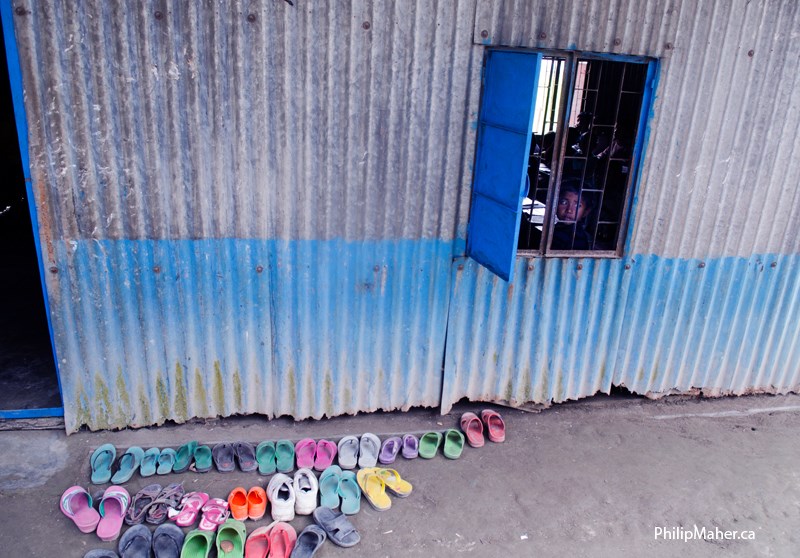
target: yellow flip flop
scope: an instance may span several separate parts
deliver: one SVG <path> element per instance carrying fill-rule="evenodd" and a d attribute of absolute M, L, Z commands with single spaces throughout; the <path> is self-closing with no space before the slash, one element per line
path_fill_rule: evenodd
<path fill-rule="evenodd" d="M 386 493 L 386 486 L 384 480 L 376 473 L 375 468 L 366 468 L 358 471 L 357 476 L 357 481 L 364 495 L 371 506 L 378 511 L 387 511 L 391 506 L 391 501 L 389 497 Z"/>
<path fill-rule="evenodd" d="M 384 482 L 387 490 L 398 497 L 404 498 L 409 496 L 413 489 L 413 487 L 411 483 L 401 478 L 400 474 L 396 470 L 387 468 L 381 468 L 376 472 Z"/>

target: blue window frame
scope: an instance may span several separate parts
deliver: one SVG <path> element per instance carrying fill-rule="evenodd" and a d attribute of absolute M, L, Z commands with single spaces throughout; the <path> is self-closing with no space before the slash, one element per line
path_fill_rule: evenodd
<path fill-rule="evenodd" d="M 627 237 L 630 208 L 643 149 L 646 119 L 650 109 L 656 70 L 656 61 L 640 57 L 557 51 L 542 52 L 486 50 L 471 209 L 467 241 L 467 254 L 502 278 L 511 282 L 515 259 L 518 255 L 554 257 L 621 257 Z"/>

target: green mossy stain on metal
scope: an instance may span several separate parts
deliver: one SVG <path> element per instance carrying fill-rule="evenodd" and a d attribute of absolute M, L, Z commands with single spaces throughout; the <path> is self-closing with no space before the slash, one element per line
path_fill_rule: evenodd
<path fill-rule="evenodd" d="M 644 369 L 642 368 L 640 368 L 637 373 L 636 380 L 638 381 L 642 381 L 644 377 Z"/>
<path fill-rule="evenodd" d="M 139 389 L 139 393 L 138 395 L 140 407 L 143 413 L 141 424 L 146 425 L 153 424 L 150 408 L 150 401 L 145 392 L 144 386 L 140 384 Z"/>
<path fill-rule="evenodd" d="M 557 373 L 556 383 L 555 390 L 555 398 L 558 402 L 563 400 L 563 373 L 560 369 Z"/>
<path fill-rule="evenodd" d="M 657 364 L 654 363 L 652 371 L 650 375 L 649 382 L 649 386 L 647 387 L 651 388 L 655 382 L 659 374 L 657 373 L 659 372 Z"/>
<path fill-rule="evenodd" d="M 244 412 L 243 403 L 243 393 L 241 379 L 238 369 L 233 373 L 233 380 L 234 398 L 237 412 Z"/>
<path fill-rule="evenodd" d="M 219 360 L 215 360 L 214 363 L 213 392 L 214 406 L 218 415 L 225 415 L 225 397 L 224 384 Z"/>
<path fill-rule="evenodd" d="M 199 367 L 195 369 L 194 384 L 194 401 L 197 412 L 197 416 L 206 417 L 210 416 L 208 405 L 207 393 Z"/>
<path fill-rule="evenodd" d="M 186 380 L 184 377 L 184 372 L 180 363 L 176 361 L 175 372 L 175 410 L 174 410 L 176 418 L 182 422 L 185 422 L 189 417 L 186 393 Z"/>
<path fill-rule="evenodd" d="M 328 371 L 325 376 L 324 384 L 325 406 L 325 414 L 330 417 L 335 415 L 332 374 Z"/>
<path fill-rule="evenodd" d="M 73 426 L 70 431 L 75 431 L 81 426 L 85 424 L 91 424 L 91 415 L 89 408 L 88 400 L 85 392 L 82 387 L 77 390 L 75 410 L 76 408 L 75 417 L 75 421 Z"/>
<path fill-rule="evenodd" d="M 112 425 L 110 419 L 111 406 L 108 387 L 102 377 L 99 373 L 95 375 L 95 395 L 94 399 L 95 415 L 95 419 L 92 424 L 93 429 L 108 429 L 117 425 Z"/>
<path fill-rule="evenodd" d="M 130 398 L 121 366 L 119 366 L 116 381 L 116 390 L 119 401 L 115 422 L 120 425 L 126 425 L 130 422 L 132 413 Z"/>
<path fill-rule="evenodd" d="M 513 400 L 514 389 L 513 382 L 513 378 L 508 380 L 505 388 L 504 395 L 505 401 L 510 402 Z"/>
<path fill-rule="evenodd" d="M 601 388 L 605 385 L 605 381 L 606 375 L 607 372 L 605 363 L 600 364 L 599 379 L 599 384 Z"/>
<path fill-rule="evenodd" d="M 354 405 L 353 404 L 353 396 L 352 391 L 349 387 L 345 387 L 344 392 L 344 402 L 345 408 L 352 409 Z"/>
<path fill-rule="evenodd" d="M 295 413 L 296 411 L 297 394 L 296 391 L 296 381 L 295 372 L 293 367 L 289 367 L 287 374 L 288 391 L 289 401 L 289 406 L 290 412 Z"/>
<path fill-rule="evenodd" d="M 526 367 L 523 371 L 522 377 L 523 387 L 523 393 L 525 401 L 529 401 L 533 400 L 533 388 L 531 384 L 531 372 L 529 367 Z"/>
<path fill-rule="evenodd" d="M 304 381 L 303 383 L 305 388 L 304 399 L 305 401 L 310 402 L 314 401 L 316 393 L 315 386 L 316 382 L 312 380 L 313 381 Z M 317 402 L 315 402 L 313 407 L 318 408 L 319 406 Z M 322 396 L 321 392 L 319 395 Z"/>
<path fill-rule="evenodd" d="M 170 407 L 171 407 L 169 399 L 167 387 L 163 377 L 159 374 L 156 380 L 156 391 L 159 410 L 160 420 L 171 418 Z"/>

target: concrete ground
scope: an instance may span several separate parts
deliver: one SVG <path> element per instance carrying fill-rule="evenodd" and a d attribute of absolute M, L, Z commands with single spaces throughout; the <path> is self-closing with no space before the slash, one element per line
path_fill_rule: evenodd
<path fill-rule="evenodd" d="M 355 549 L 339 549 L 328 542 L 316 556 L 383 557 L 417 556 L 444 557 L 468 554 L 478 557 L 619 557 L 800 556 L 800 395 L 784 396 L 757 396 L 711 400 L 669 398 L 659 401 L 629 398 L 599 397 L 553 407 L 537 415 L 498 407 L 508 426 L 508 442 L 478 449 L 466 448 L 461 459 L 399 460 L 395 468 L 415 485 L 413 494 L 406 500 L 394 499 L 391 510 L 378 513 L 365 504 L 353 520 L 363 539 Z M 317 421 L 266 420 L 250 417 L 118 432 L 82 432 L 68 437 L 60 430 L 0 432 L 0 510 L 0 547 L 4 556 L 81 557 L 90 548 L 114 548 L 114 543 L 101 543 L 94 534 L 83 534 L 57 509 L 61 491 L 74 484 L 88 485 L 90 451 L 108 441 L 120 448 L 131 446 L 176 446 L 193 439 L 209 444 L 239 440 L 331 438 L 370 431 L 383 435 L 457 427 L 460 412 L 487 407 L 479 404 L 460 404 L 449 415 L 441 416 L 434 410 L 371 414 Z M 223 474 L 212 472 L 156 477 L 161 483 L 183 480 L 188 490 L 202 490 L 223 498 L 235 486 L 265 485 L 268 479 L 253 473 Z M 694 535 L 694 526 L 711 534 L 737 531 L 748 540 L 665 540 L 654 536 L 659 527 L 678 537 Z M 131 493 L 154 480 L 136 476 L 126 486 Z M 299 532 L 309 519 L 299 517 L 293 523 Z M 268 521 L 248 522 L 248 532 Z"/>

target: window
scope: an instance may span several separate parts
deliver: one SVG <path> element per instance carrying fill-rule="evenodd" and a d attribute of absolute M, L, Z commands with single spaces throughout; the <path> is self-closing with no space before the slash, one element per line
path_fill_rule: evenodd
<path fill-rule="evenodd" d="M 489 50 L 486 58 L 468 240 L 468 254 L 505 279 L 510 280 L 516 255 L 543 256 L 621 257 L 627 229 L 627 219 L 644 131 L 644 115 L 648 111 L 655 64 L 644 58 L 564 52 L 532 52 Z"/>

